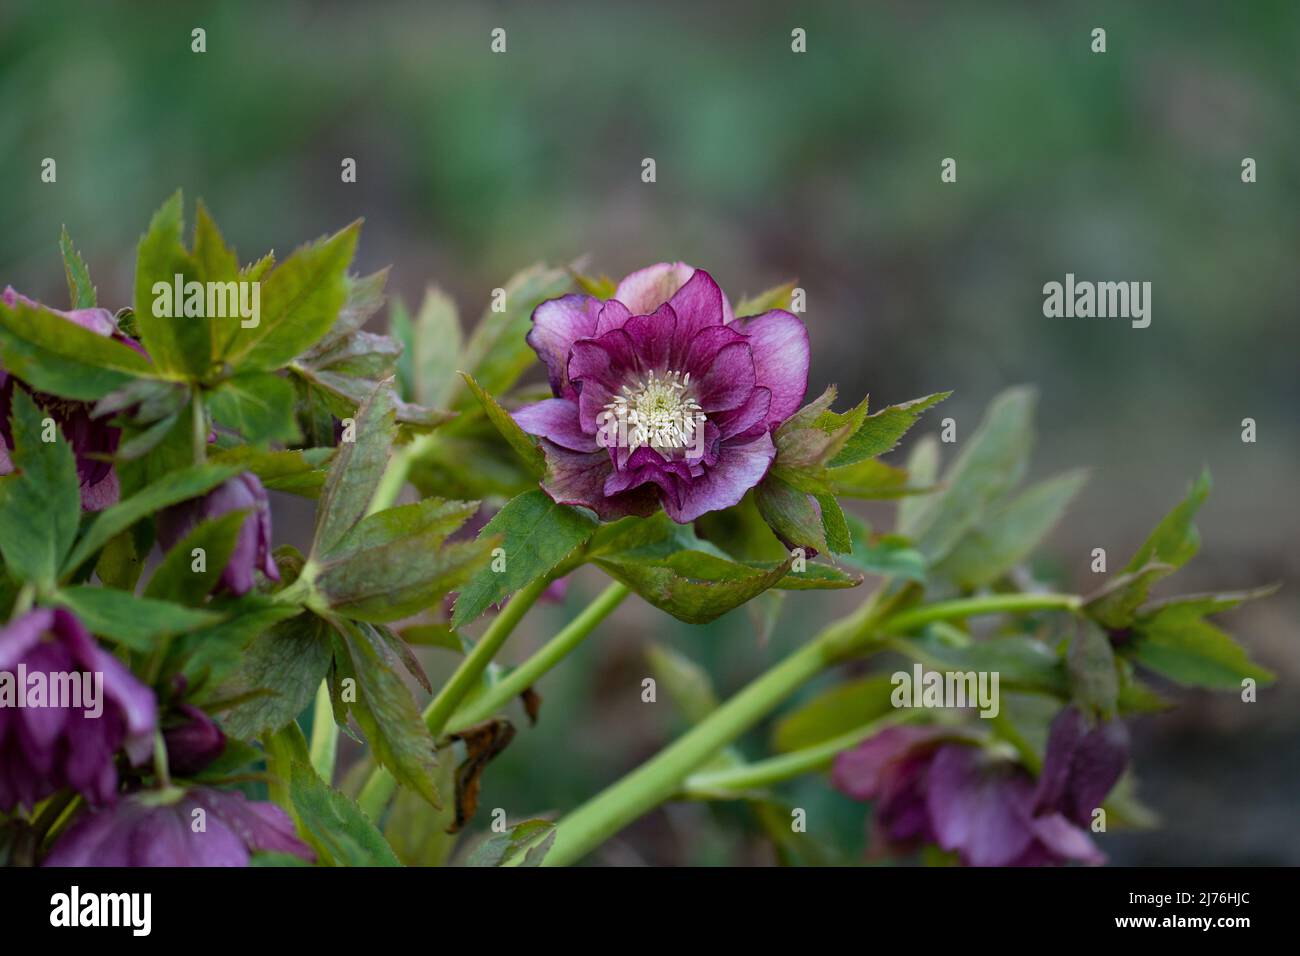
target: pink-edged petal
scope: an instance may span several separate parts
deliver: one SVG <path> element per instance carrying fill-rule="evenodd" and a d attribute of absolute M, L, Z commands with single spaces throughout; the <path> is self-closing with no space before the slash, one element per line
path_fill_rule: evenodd
<path fill-rule="evenodd" d="M 519 408 L 512 414 L 512 418 L 527 433 L 548 439 L 561 447 L 578 452 L 595 452 L 599 447 L 595 437 L 582 431 L 580 426 L 578 406 L 575 402 L 564 399 L 549 399 Z"/>
<path fill-rule="evenodd" d="M 719 350 L 711 365 L 698 377 L 692 376 L 691 389 L 705 413 L 710 415 L 740 407 L 750 396 L 756 386 L 756 375 L 750 347 L 747 342 L 736 342 Z"/>
<path fill-rule="evenodd" d="M 648 314 L 655 311 L 681 289 L 696 271 L 694 267 L 682 262 L 660 263 L 643 268 L 624 277 L 617 287 L 614 298 L 625 305 L 634 314 Z"/>
<path fill-rule="evenodd" d="M 758 316 L 741 320 L 736 324 L 750 339 L 757 384 L 772 390 L 772 403 L 767 423 L 773 426 L 781 423 L 802 405 L 807 389 L 810 355 L 809 340 L 806 327 L 794 314 L 780 310 L 773 310 Z"/>
<path fill-rule="evenodd" d="M 569 352 L 574 342 L 596 334 L 597 321 L 602 305 L 600 301 L 589 296 L 573 294 L 542 302 L 534 311 L 532 317 L 533 326 L 525 339 L 546 366 L 552 391 L 559 397 L 575 398 L 567 376 Z"/>
<path fill-rule="evenodd" d="M 541 487 L 558 503 L 586 507 L 592 510 L 603 520 L 607 521 L 631 515 L 648 516 L 656 511 L 657 499 L 653 489 L 641 488 L 608 498 L 604 493 L 604 483 L 614 469 L 609 454 L 603 450 L 592 453 L 572 452 L 544 439 L 541 443 L 547 462 L 548 470 Z"/>
<path fill-rule="evenodd" d="M 732 439 L 743 440 L 756 437 L 760 431 L 767 431 L 767 422 L 771 401 L 771 392 L 768 388 L 759 386 L 754 389 L 747 400 L 741 405 L 734 409 L 714 413 L 709 422 L 717 427 L 719 435 L 723 440 Z"/>
<path fill-rule="evenodd" d="M 680 333 L 688 337 L 709 326 L 725 324 L 728 319 L 729 306 L 724 307 L 725 297 L 717 284 L 707 272 L 697 269 L 686 283 L 670 297 L 667 304 L 671 306 L 678 318 Z"/>
<path fill-rule="evenodd" d="M 626 306 L 617 300 L 609 300 L 601 306 L 593 336 L 598 337 L 606 333 L 623 327 L 630 318 L 632 314 Z"/>
<path fill-rule="evenodd" d="M 769 435 L 765 432 L 758 440 L 742 445 L 723 443 L 715 466 L 684 486 L 681 502 L 664 501 L 665 510 L 673 520 L 679 523 L 687 523 L 708 512 L 719 510 L 738 504 L 748 490 L 760 482 L 775 456 L 775 448 Z"/>

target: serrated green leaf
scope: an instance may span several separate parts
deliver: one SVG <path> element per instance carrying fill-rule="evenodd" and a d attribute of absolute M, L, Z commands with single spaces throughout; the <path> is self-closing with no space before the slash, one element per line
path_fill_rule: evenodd
<path fill-rule="evenodd" d="M 950 396 L 951 391 L 934 394 L 888 407 L 865 417 L 843 446 L 827 463 L 829 467 L 845 466 L 886 453 L 894 449 L 901 438 L 913 425 L 921 413 Z"/>
<path fill-rule="evenodd" d="M 289 787 L 292 804 L 298 822 L 315 849 L 326 858 L 320 862 L 341 866 L 390 867 L 401 865 L 392 849 L 372 822 L 350 798 L 325 783 L 309 765 L 295 761 L 292 765 Z"/>
<path fill-rule="evenodd" d="M 80 516 L 80 492 L 75 457 L 66 439 L 53 420 L 42 411 L 24 389 L 13 388 L 11 401 L 12 473 L 0 478 L 0 552 L 11 575 L 44 588 L 53 586 L 58 570 L 76 535 Z M 44 441 L 47 421 L 54 441 Z"/>
<path fill-rule="evenodd" d="M 593 534 L 599 525 L 595 518 L 571 506 L 558 504 L 538 488 L 513 498 L 487 523 L 480 533 L 481 537 L 500 536 L 505 568 L 499 573 L 489 566 L 480 571 L 459 594 L 453 614 L 452 626 L 459 629 L 474 620 L 489 607 L 550 572 Z"/>
<path fill-rule="evenodd" d="M 201 280 L 198 268 L 183 245 L 183 196 L 178 189 L 154 215 L 138 246 L 134 287 L 134 319 L 144 346 L 154 364 L 163 371 L 193 377 L 207 374 L 212 364 L 212 325 L 209 316 L 183 316 L 183 302 L 172 302 L 172 315 L 154 315 L 155 285 L 162 282 L 170 289 L 174 288 L 176 276 L 180 274 L 182 283 Z"/>
<path fill-rule="evenodd" d="M 329 332 L 347 298 L 346 270 L 353 257 L 361 223 L 356 222 L 335 234 L 299 248 L 293 255 L 271 271 L 261 284 L 259 324 L 253 328 L 240 327 L 233 337 L 224 358 L 241 371 L 268 371 L 283 367 Z"/>
<path fill-rule="evenodd" d="M 325 557 L 350 529 L 365 515 L 388 462 L 389 453 L 396 430 L 391 387 L 382 382 L 358 409 L 355 425 L 355 441 L 341 443 L 324 486 L 318 507 L 312 555 Z"/>
<path fill-rule="evenodd" d="M 545 457 L 535 439 L 523 431 L 510 414 L 467 373 L 463 373 L 462 377 L 472 393 L 481 405 L 488 419 L 514 452 L 520 457 L 529 473 L 538 478 L 542 477 L 547 469 Z"/>
<path fill-rule="evenodd" d="M 135 596 L 131 593 L 110 588 L 85 585 L 65 588 L 57 593 L 58 602 L 72 610 L 92 632 L 112 639 L 135 651 L 152 652 L 161 637 L 211 625 L 220 620 L 221 615 L 208 611 L 189 608 L 163 601 Z"/>
<path fill-rule="evenodd" d="M 245 441 L 255 445 L 263 445 L 269 442 L 293 442 L 299 440 L 300 436 L 294 413 L 294 390 L 289 380 L 273 373 L 252 373 L 235 376 L 227 380 L 209 394 L 207 406 L 215 421 L 239 433 Z"/>
<path fill-rule="evenodd" d="M 94 401 L 130 383 L 134 377 L 154 375 L 156 371 L 149 361 L 127 345 L 82 327 L 47 310 L 18 303 L 13 308 L 0 303 L 0 360 L 6 371 L 37 390 L 73 400 Z"/>
<path fill-rule="evenodd" d="M 1055 525 L 1086 480 L 1086 473 L 1080 470 L 1063 474 L 1036 484 L 1015 497 L 992 508 L 983 520 L 956 544 L 947 557 L 934 568 L 935 573 L 965 589 L 976 590 L 992 583 L 1027 558 Z"/>
<path fill-rule="evenodd" d="M 1136 572 L 1124 573 L 1110 580 L 1097 591 L 1087 597 L 1082 608 L 1084 614 L 1110 631 L 1130 627 L 1135 619 L 1139 608 L 1147 599 L 1151 587 L 1155 582 L 1171 573 L 1174 569 L 1170 564 L 1154 563 Z"/>
<path fill-rule="evenodd" d="M 321 566 L 316 578 L 316 588 L 335 613 L 354 620 L 381 623 L 408 617 L 437 603 L 449 593 L 465 586 L 488 563 L 490 547 L 496 539 L 491 537 L 436 547 L 431 542 L 440 538 L 417 534 L 362 550 L 333 555 Z"/>
<path fill-rule="evenodd" d="M 463 334 L 455 302 L 438 288 L 431 286 L 426 289 L 423 302 L 410 328 L 407 351 L 403 357 L 409 359 L 410 400 L 430 407 L 445 407 L 450 403 L 461 384 L 456 375 L 463 344 Z"/>
<path fill-rule="evenodd" d="M 1195 596 L 1163 602 L 1144 611 L 1134 623 L 1135 633 L 1131 653 L 1135 660 L 1152 670 L 1180 684 L 1218 689 L 1239 689 L 1243 680 L 1249 677 L 1261 684 L 1271 683 L 1276 675 L 1251 661 L 1247 650 L 1226 633 L 1204 619 L 1205 614 L 1230 608 L 1249 596 L 1258 596 L 1258 592 L 1241 592 L 1237 595 L 1217 596 Z"/>
<path fill-rule="evenodd" d="M 401 539 L 418 537 L 431 551 L 475 514 L 479 507 L 479 502 L 451 501 L 430 497 L 418 502 L 397 506 L 366 516 L 347 533 L 330 553 L 331 559 L 337 559 L 370 549 L 391 544 Z"/>
<path fill-rule="evenodd" d="M 241 702 L 224 712 L 220 720 L 227 734 L 237 739 L 251 740 L 265 733 L 277 731 L 293 720 L 311 703 L 319 683 L 329 670 L 332 651 L 331 630 L 323 620 L 309 613 L 302 613 L 278 623 L 257 637 L 242 651 L 238 668 L 214 692 L 217 699 L 233 699 Z"/>
<path fill-rule="evenodd" d="M 97 305 L 97 292 L 92 283 L 86 264 L 72 242 L 65 225 L 61 230 L 59 246 L 63 261 L 73 310 L 92 308 Z"/>
<path fill-rule="evenodd" d="M 204 463 L 172 472 L 128 498 L 100 512 L 92 519 L 63 566 L 62 573 L 65 577 L 76 569 L 111 538 L 143 518 L 171 505 L 199 496 L 238 474 L 241 470 L 238 466 Z"/>
<path fill-rule="evenodd" d="M 848 520 L 853 535 L 853 547 L 850 553 L 842 558 L 845 563 L 869 573 L 886 577 L 896 577 L 921 582 L 926 580 L 928 568 L 924 555 L 914 548 L 909 539 L 899 535 L 873 535 L 869 527 L 851 515 Z"/>
<path fill-rule="evenodd" d="M 943 491 L 920 500 L 908 533 L 932 563 L 943 559 L 969 529 L 978 523 L 987 508 L 1018 483 L 1025 470 L 1032 441 L 1032 425 L 1035 393 L 1029 388 L 1014 388 L 1001 393 L 991 404 L 982 423 L 945 474 Z"/>
<path fill-rule="evenodd" d="M 493 833 L 481 842 L 466 860 L 466 866 L 483 867 L 498 867 L 506 864 L 526 849 L 523 866 L 538 866 L 555 840 L 555 824 L 548 820 L 534 819 L 521 822 L 504 833 Z"/>
<path fill-rule="evenodd" d="M 810 549 L 823 554 L 830 550 L 820 512 L 810 495 L 796 488 L 776 474 L 769 474 L 754 490 L 754 500 L 763 518 L 788 547 Z"/>
<path fill-rule="evenodd" d="M 612 577 L 629 587 L 651 604 L 687 623 L 704 624 L 741 605 L 775 585 L 787 575 L 792 563 L 789 559 L 768 569 L 755 568 L 729 561 L 701 551 L 683 550 L 655 560 L 630 552 L 617 556 L 598 557 L 594 561 Z"/>
<path fill-rule="evenodd" d="M 343 676 L 355 677 L 357 693 L 351 711 L 365 735 L 376 761 L 391 772 L 398 782 L 410 787 L 436 808 L 441 807 L 435 776 L 437 768 L 434 742 L 407 687 L 399 676 L 385 664 L 387 653 L 372 629 L 363 624 L 341 622 L 336 629 L 335 665 Z"/>
<path fill-rule="evenodd" d="M 145 597 L 191 606 L 198 606 L 216 585 L 237 544 L 238 538 L 248 512 L 240 509 L 198 524 L 167 553 L 152 576 L 144 592 Z M 194 571 L 194 549 L 201 549 L 204 556 L 204 570 Z"/>
<path fill-rule="evenodd" d="M 211 462 L 238 464 L 242 470 L 254 473 L 268 490 L 281 491 L 311 498 L 318 497 L 328 475 L 327 465 L 337 451 L 330 447 L 270 451 L 257 449 L 247 446 L 238 446 L 217 452 L 210 457 Z"/>
<path fill-rule="evenodd" d="M 1193 557 L 1199 549 L 1199 535 L 1192 521 L 1209 494 L 1211 483 L 1209 473 L 1205 470 L 1194 483 L 1185 499 L 1163 518 L 1151 535 L 1138 550 L 1124 570 L 1133 573 L 1153 562 L 1165 563 L 1175 569 L 1180 567 Z"/>

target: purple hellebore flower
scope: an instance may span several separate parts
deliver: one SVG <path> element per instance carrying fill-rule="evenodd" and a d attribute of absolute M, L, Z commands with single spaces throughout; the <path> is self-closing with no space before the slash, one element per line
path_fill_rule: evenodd
<path fill-rule="evenodd" d="M 158 539 L 164 549 L 170 549 L 201 522 L 219 517 L 232 511 L 245 510 L 249 511 L 240 530 L 235 548 L 220 577 L 219 586 L 237 596 L 245 594 L 254 587 L 254 570 L 260 570 L 271 581 L 280 581 L 278 569 L 271 555 L 271 515 L 266 491 L 256 475 L 246 471 L 223 483 L 203 497 L 164 509 L 157 518 Z"/>
<path fill-rule="evenodd" d="M 163 733 L 170 773 L 180 776 L 188 776 L 197 773 L 222 754 L 225 748 L 227 738 L 219 726 L 202 710 L 190 704 L 180 704 L 175 708 L 179 715 L 179 720 L 165 721 Z"/>
<path fill-rule="evenodd" d="M 1058 714 L 1051 726 L 1035 803 L 1035 812 L 1056 809 L 1080 826 L 1087 826 L 1091 821 L 1094 810 L 1100 806 L 1123 772 L 1128 761 L 1129 739 L 1126 726 L 1119 720 L 1098 721 L 1090 729 L 1087 719 L 1077 707 L 1070 705 Z"/>
<path fill-rule="evenodd" d="M 32 391 L 36 402 L 55 419 L 75 453 L 83 508 L 94 512 L 117 502 L 119 495 L 118 479 L 110 460 L 120 442 L 120 431 L 103 420 L 91 418 L 92 404 L 60 398 Z M 116 337 L 141 351 L 138 345 L 119 332 L 112 313 L 102 308 L 62 311 L 45 307 L 7 286 L 0 298 L 6 306 L 13 307 L 19 304 L 42 309 L 105 337 Z M 10 412 L 13 390 L 18 381 L 0 367 L 0 474 L 9 474 L 13 468 L 9 453 L 13 441 L 10 423 Z"/>
<path fill-rule="evenodd" d="M 1097 865 L 1105 860 L 1083 827 L 1088 821 L 1071 815 L 1059 792 L 1048 801 L 1043 781 L 1036 787 L 1033 778 L 1022 766 L 939 727 L 898 726 L 886 729 L 836 758 L 832 784 L 852 798 L 875 801 L 873 826 L 878 844 L 900 853 L 930 843 L 957 854 L 963 864 L 974 866 L 1052 865 L 1075 861 Z M 1119 774 L 1080 766 L 1068 784 L 1086 801 L 1099 792 L 1098 801 L 1107 793 Z M 1050 744 L 1047 763 L 1057 761 Z"/>
<path fill-rule="evenodd" d="M 688 523 L 703 514 L 735 505 L 764 475 L 776 453 L 770 432 L 798 408 L 806 392 L 809 361 L 808 335 L 800 319 L 780 309 L 739 320 L 710 274 L 678 262 L 642 269 L 622 280 L 610 301 L 575 294 L 544 302 L 535 311 L 528 341 L 547 367 L 554 398 L 518 409 L 513 416 L 524 430 L 539 437 L 549 468 L 541 487 L 557 502 L 588 507 L 605 520 L 653 513 L 660 505 L 678 523 Z"/>
<path fill-rule="evenodd" d="M 92 804 L 110 803 L 116 798 L 118 779 L 115 756 L 122 748 L 133 765 L 143 764 L 152 754 L 156 717 L 155 696 L 117 658 L 100 648 L 77 618 L 66 609 L 34 609 L 0 630 L 0 810 L 9 811 L 20 804 L 28 809 L 64 786 L 77 790 Z M 72 675 L 83 694 L 79 702 L 73 697 L 53 698 L 56 687 L 71 694 Z M 35 688 L 44 684 L 43 701 L 35 697 Z M 10 688 L 17 696 L 7 696 L 4 685 L 11 681 Z"/>
<path fill-rule="evenodd" d="M 314 853 L 298 838 L 289 815 L 273 803 L 249 801 L 241 793 L 200 787 L 184 791 L 177 789 L 136 793 L 110 810 L 81 815 L 58 839 L 41 865 L 51 867 L 108 866 L 248 866 L 251 852 L 279 852 L 314 861 Z"/>

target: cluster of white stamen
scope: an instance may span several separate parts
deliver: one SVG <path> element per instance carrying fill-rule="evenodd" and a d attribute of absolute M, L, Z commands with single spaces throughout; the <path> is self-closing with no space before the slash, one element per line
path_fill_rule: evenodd
<path fill-rule="evenodd" d="M 662 374 L 651 371 L 644 380 L 627 385 L 603 408 L 602 428 L 616 431 L 604 444 L 625 447 L 632 451 L 647 445 L 657 450 L 690 448 L 696 445 L 706 417 L 691 393 L 690 373 L 669 372 Z"/>

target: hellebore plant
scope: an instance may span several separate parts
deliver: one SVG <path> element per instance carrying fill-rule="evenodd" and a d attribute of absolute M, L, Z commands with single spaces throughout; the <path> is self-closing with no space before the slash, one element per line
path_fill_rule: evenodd
<path fill-rule="evenodd" d="M 432 288 L 416 314 L 394 303 L 386 334 L 364 328 L 383 305 L 386 273 L 351 275 L 358 225 L 303 246 L 286 259 L 239 260 L 201 205 L 187 246 L 179 193 L 157 212 L 139 243 L 132 302 L 107 311 L 65 231 L 60 241 L 73 307 L 62 312 L 6 289 L 0 308 L 0 791 L 0 859 L 15 865 L 442 865 L 565 865 L 583 860 L 636 818 L 671 800 L 745 801 L 784 861 L 818 855 L 814 837 L 789 833 L 782 784 L 831 769 L 828 785 L 871 804 L 871 857 L 980 865 L 1101 862 L 1107 825 L 1146 825 L 1153 818 L 1136 797 L 1125 721 L 1172 705 L 1145 678 L 1232 691 L 1272 679 L 1208 618 L 1269 590 L 1151 598 L 1151 588 L 1197 552 L 1194 516 L 1210 490 L 1203 476 L 1108 584 L 1085 596 L 1051 590 L 1025 564 L 1083 483 L 1073 472 L 1020 488 L 1032 441 L 1033 391 L 1017 387 L 1000 395 L 945 469 L 933 436 L 917 441 L 904 462 L 880 461 L 946 392 L 870 411 L 866 400 L 836 412 L 834 387 L 806 403 L 810 346 L 791 283 L 733 303 L 708 272 L 679 262 L 648 266 L 618 282 L 538 265 L 509 280 L 468 337 L 449 298 Z M 517 699 L 529 724 L 548 719 L 537 685 L 633 593 L 657 611 L 699 625 L 746 605 L 760 634 L 778 625 L 786 592 L 858 588 L 872 578 L 869 596 L 720 704 L 708 674 L 680 653 L 648 647 L 649 665 L 693 726 L 636 770 L 554 821 L 509 808 L 510 828 L 474 839 L 481 779 L 504 748 L 529 746 L 511 711 Z M 997 672 L 1005 693 L 986 721 L 959 706 L 899 709 L 874 655 L 937 673 Z M 587 565 L 611 582 L 552 638 L 512 669 L 496 659 L 521 619 Z M 274 493 L 314 500 L 316 519 L 309 547 L 275 546 Z M 195 283 L 215 302 L 259 301 L 259 317 L 183 308 L 153 290 Z M 851 498 L 896 502 L 894 528 L 878 533 L 842 507 Z M 770 756 L 749 761 L 732 744 L 770 718 Z M 455 657 L 452 675 L 435 688 L 415 647 Z M 788 708 L 807 683 L 850 662 L 855 674 Z M 366 744 L 359 763 L 338 767 L 340 730 Z M 549 382 L 550 398 L 525 380 L 532 367 Z"/>

